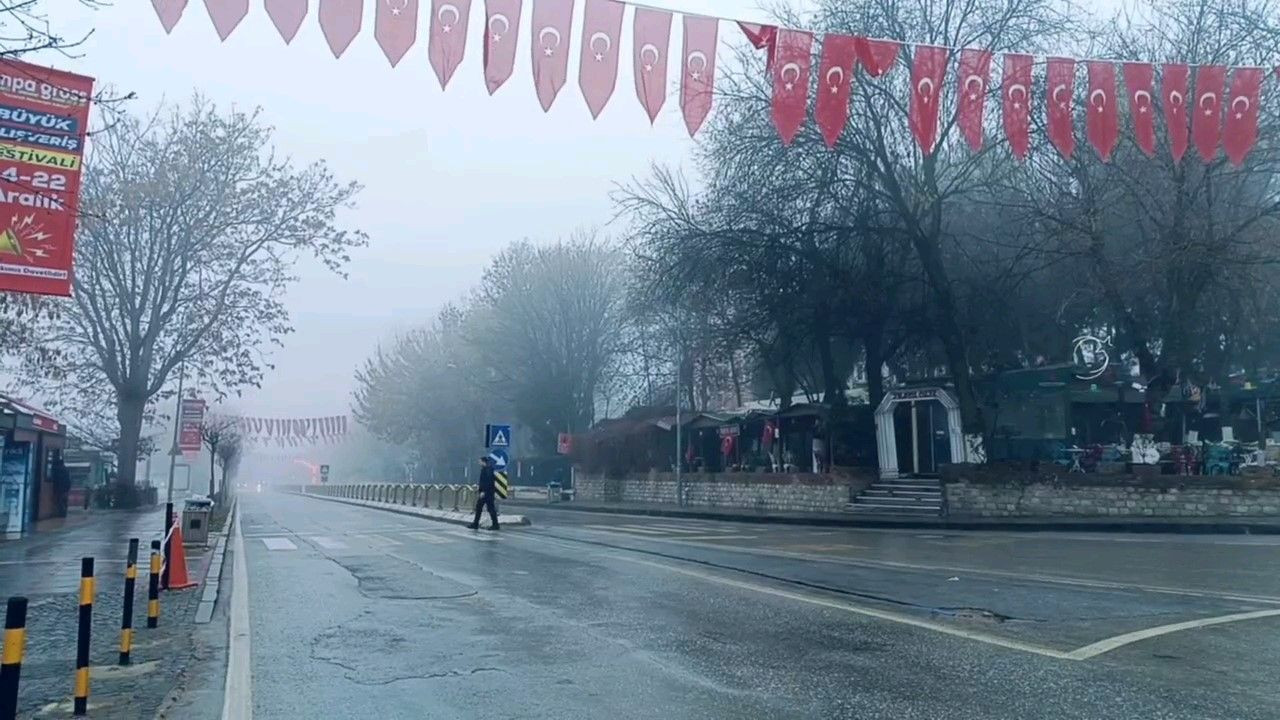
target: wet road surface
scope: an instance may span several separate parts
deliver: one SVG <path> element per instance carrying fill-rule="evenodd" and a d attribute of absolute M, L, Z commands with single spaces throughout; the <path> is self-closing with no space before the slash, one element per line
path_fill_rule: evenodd
<path fill-rule="evenodd" d="M 1280 718 L 1274 673 L 1280 654 L 1280 539 L 1263 537 L 1067 535 L 834 530 L 530 510 L 533 526 L 490 533 L 291 495 L 266 493 L 242 498 L 241 523 L 248 575 L 254 717 L 262 718 L 972 718 Z"/>

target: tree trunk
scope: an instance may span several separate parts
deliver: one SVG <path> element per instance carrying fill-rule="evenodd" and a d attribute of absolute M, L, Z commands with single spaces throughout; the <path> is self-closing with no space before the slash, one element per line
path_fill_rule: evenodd
<path fill-rule="evenodd" d="M 884 363 L 883 344 L 883 329 L 879 327 L 873 327 L 868 330 L 863 338 L 865 368 L 868 392 L 868 402 L 873 411 L 880 403 L 884 396 L 884 380 L 882 372 Z"/>
<path fill-rule="evenodd" d="M 209 444 L 210 458 L 210 471 L 208 491 L 208 495 L 211 500 L 215 499 L 215 461 L 218 442 Z"/>
<path fill-rule="evenodd" d="M 119 484 L 131 486 L 135 484 L 141 431 L 145 409 L 145 401 L 141 393 L 117 392 L 117 418 L 120 428 L 120 436 L 118 456 L 118 469 L 117 480 Z"/>

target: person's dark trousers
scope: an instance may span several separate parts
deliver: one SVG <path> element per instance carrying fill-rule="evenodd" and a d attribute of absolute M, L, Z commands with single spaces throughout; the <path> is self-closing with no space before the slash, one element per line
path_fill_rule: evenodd
<path fill-rule="evenodd" d="M 475 512 L 472 527 L 478 527 L 481 515 L 483 509 L 486 508 L 490 517 L 493 529 L 499 529 L 499 523 L 496 508 L 494 493 L 482 493 L 478 499 L 475 508 Z"/>

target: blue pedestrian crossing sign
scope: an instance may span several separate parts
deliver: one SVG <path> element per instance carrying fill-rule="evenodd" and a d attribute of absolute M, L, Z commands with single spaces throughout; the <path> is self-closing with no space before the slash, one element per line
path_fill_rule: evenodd
<path fill-rule="evenodd" d="M 507 448 L 511 447 L 511 441 L 512 437 L 510 425 L 500 424 L 487 424 L 485 435 L 485 448 Z"/>

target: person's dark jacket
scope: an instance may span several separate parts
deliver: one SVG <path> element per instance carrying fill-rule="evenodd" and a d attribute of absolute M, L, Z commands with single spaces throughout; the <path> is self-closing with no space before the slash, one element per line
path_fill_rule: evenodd
<path fill-rule="evenodd" d="M 478 482 L 479 491 L 483 494 L 493 494 L 496 490 L 496 480 L 493 468 L 488 465 L 484 465 L 481 469 Z"/>

